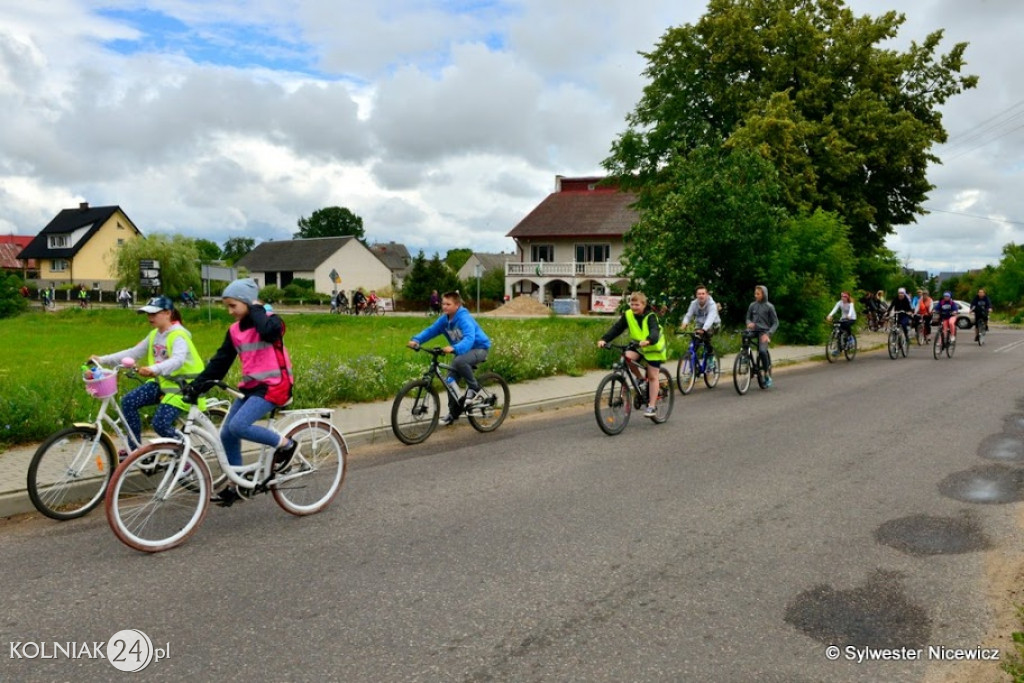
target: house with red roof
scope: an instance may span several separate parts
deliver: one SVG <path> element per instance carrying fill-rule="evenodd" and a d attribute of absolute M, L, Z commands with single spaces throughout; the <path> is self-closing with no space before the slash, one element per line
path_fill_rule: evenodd
<path fill-rule="evenodd" d="M 607 295 L 613 287 L 623 287 L 629 282 L 622 272 L 621 260 L 626 234 L 637 221 L 640 214 L 633 206 L 637 199 L 635 194 L 623 191 L 600 176 L 571 178 L 556 176 L 555 191 L 548 196 L 507 234 L 516 244 L 516 258 L 505 264 L 506 296 L 529 294 L 548 304 L 557 299 L 570 299 L 578 302 L 580 312 L 594 310 L 595 297 Z"/>
<path fill-rule="evenodd" d="M 24 279 L 34 276 L 37 264 L 35 259 L 27 259 L 23 260 L 18 258 L 20 254 L 33 240 L 33 236 L 5 235 L 0 235 L 0 268 L 3 272 L 16 273 Z"/>

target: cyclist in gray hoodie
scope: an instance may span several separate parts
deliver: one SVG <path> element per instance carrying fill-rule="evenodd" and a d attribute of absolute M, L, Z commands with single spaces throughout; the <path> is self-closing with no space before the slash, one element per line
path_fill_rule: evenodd
<path fill-rule="evenodd" d="M 746 316 L 746 329 L 758 332 L 758 350 L 761 364 L 766 376 L 766 386 L 770 388 L 773 384 L 771 374 L 771 358 L 768 350 L 771 337 L 778 328 L 779 322 L 774 306 L 768 300 L 768 289 L 763 285 L 756 285 L 754 292 L 755 299 L 748 308 Z"/>

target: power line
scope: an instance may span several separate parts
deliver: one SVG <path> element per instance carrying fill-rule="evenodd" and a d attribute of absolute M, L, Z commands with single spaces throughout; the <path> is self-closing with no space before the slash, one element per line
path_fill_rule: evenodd
<path fill-rule="evenodd" d="M 1024 221 L 1020 221 L 1007 219 L 998 219 L 974 214 L 936 209 L 928 207 L 921 207 L 931 213 L 941 213 L 962 216 L 997 223 L 1020 225 L 1024 225 Z"/>

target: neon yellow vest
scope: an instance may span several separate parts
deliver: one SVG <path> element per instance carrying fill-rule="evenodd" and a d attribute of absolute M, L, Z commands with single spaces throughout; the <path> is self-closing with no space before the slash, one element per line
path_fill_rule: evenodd
<path fill-rule="evenodd" d="M 196 376 L 204 370 L 205 365 L 192 341 L 190 336 L 182 327 L 169 333 L 167 337 L 167 346 L 168 350 L 172 349 L 174 342 L 180 336 L 186 341 L 188 348 L 188 355 L 182 367 L 172 373 L 171 376 Z M 186 412 L 189 408 L 180 395 L 180 389 L 176 383 L 162 376 L 156 378 L 163 394 L 162 403 L 170 404 Z M 149 335 L 146 362 L 147 367 L 156 364 L 153 347 L 158 330 L 154 329 Z M 204 400 L 200 405 L 200 409 L 204 409 Z"/>
<path fill-rule="evenodd" d="M 656 315 L 652 312 L 643 317 L 642 326 L 638 323 L 632 310 L 627 310 L 625 314 L 631 339 L 638 342 L 645 340 L 649 337 L 648 317 Z M 643 347 L 640 349 L 645 359 L 649 360 L 662 361 L 667 360 L 666 343 L 665 335 L 661 334 L 657 342 L 648 346 Z"/>

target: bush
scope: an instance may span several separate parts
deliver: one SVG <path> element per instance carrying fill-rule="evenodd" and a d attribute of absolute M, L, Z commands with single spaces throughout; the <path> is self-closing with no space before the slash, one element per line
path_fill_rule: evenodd
<path fill-rule="evenodd" d="M 281 302 L 285 297 L 285 291 L 275 285 L 268 285 L 259 290 L 259 296 L 261 301 L 265 302 Z"/>
<path fill-rule="evenodd" d="M 0 273 L 0 318 L 6 318 L 15 316 L 28 309 L 28 300 L 21 295 L 20 289 L 24 283 L 19 276 L 13 274 L 6 276 Z"/>

